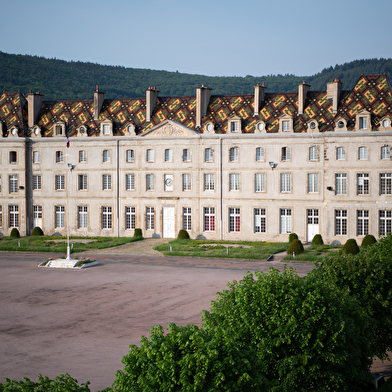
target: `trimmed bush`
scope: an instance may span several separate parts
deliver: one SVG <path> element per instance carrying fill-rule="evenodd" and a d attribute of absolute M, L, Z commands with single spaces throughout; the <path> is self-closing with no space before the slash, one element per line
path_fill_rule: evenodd
<path fill-rule="evenodd" d="M 348 254 L 355 255 L 359 253 L 360 251 L 360 250 L 355 239 L 348 239 L 346 243 L 344 245 L 342 249 L 343 253 Z"/>
<path fill-rule="evenodd" d="M 304 251 L 303 245 L 299 239 L 294 239 L 291 243 L 287 251 L 288 256 L 289 255 L 291 255 L 294 253 L 296 255 L 303 253 Z"/>
<path fill-rule="evenodd" d="M 10 236 L 12 238 L 20 238 L 20 234 L 18 229 L 17 228 L 13 228 L 11 231 Z"/>
<path fill-rule="evenodd" d="M 43 236 L 44 234 L 41 228 L 39 227 L 35 227 L 32 232 L 31 235 L 32 236 Z"/>
<path fill-rule="evenodd" d="M 315 246 L 324 245 L 324 244 L 321 234 L 316 234 L 313 238 L 311 243 L 312 247 L 314 244 Z"/>
<path fill-rule="evenodd" d="M 371 245 L 377 242 L 376 238 L 373 235 L 369 234 L 363 238 L 361 245 L 361 247 L 366 247 Z"/>
<path fill-rule="evenodd" d="M 190 237 L 188 233 L 185 229 L 181 229 L 178 234 L 178 239 L 190 239 Z"/>
<path fill-rule="evenodd" d="M 134 235 L 134 237 L 142 237 L 142 229 L 140 228 L 135 228 Z"/>
<path fill-rule="evenodd" d="M 292 240 L 298 239 L 298 237 L 296 233 L 290 233 L 289 236 L 289 242 L 290 244 L 294 241 Z"/>

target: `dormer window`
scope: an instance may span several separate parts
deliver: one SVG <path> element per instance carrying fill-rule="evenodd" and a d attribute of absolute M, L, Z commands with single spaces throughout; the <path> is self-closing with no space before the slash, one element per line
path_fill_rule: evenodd
<path fill-rule="evenodd" d="M 12 128 L 11 126 L 10 132 L 9 130 L 10 136 L 14 137 L 17 137 L 18 135 L 18 130 L 14 125 Z"/>
<path fill-rule="evenodd" d="M 80 137 L 86 137 L 88 136 L 87 131 L 87 129 L 85 125 L 82 125 L 77 128 L 77 136 Z"/>
<path fill-rule="evenodd" d="M 279 132 L 293 132 L 293 118 L 292 116 L 288 114 L 283 114 L 279 119 Z"/>
<path fill-rule="evenodd" d="M 342 118 L 340 118 L 335 121 L 335 126 L 334 131 L 347 131 L 347 123 L 346 119 Z"/>
<path fill-rule="evenodd" d="M 228 125 L 228 133 L 241 133 L 241 118 L 237 116 L 233 116 L 229 118 Z"/>
<path fill-rule="evenodd" d="M 285 132 L 289 132 L 290 130 L 290 125 L 289 121 L 282 121 L 282 131 Z"/>
<path fill-rule="evenodd" d="M 126 123 L 125 130 L 125 135 L 128 136 L 134 136 L 136 135 L 135 126 L 133 123 L 128 123 L 127 125 Z"/>
<path fill-rule="evenodd" d="M 256 133 L 262 133 L 266 132 L 266 126 L 264 122 L 265 121 L 260 121 L 256 123 L 255 130 Z"/>
<path fill-rule="evenodd" d="M 359 117 L 359 129 L 367 129 L 367 118 L 365 117 Z"/>
<path fill-rule="evenodd" d="M 204 133 L 214 133 L 214 124 L 211 122 L 207 122 L 204 126 Z"/>
<path fill-rule="evenodd" d="M 391 130 L 392 128 L 391 119 L 389 117 L 385 117 L 381 119 L 380 124 L 380 130 Z"/>
<path fill-rule="evenodd" d="M 109 120 L 104 120 L 100 125 L 100 136 L 113 136 L 113 125 L 111 121 Z"/>
<path fill-rule="evenodd" d="M 32 133 L 31 133 L 33 137 L 37 137 L 41 136 L 40 133 L 41 131 L 39 127 L 37 126 L 35 126 L 32 131 Z"/>
<path fill-rule="evenodd" d="M 63 131 L 61 126 L 57 125 L 55 127 L 55 135 L 57 136 L 62 135 Z"/>
<path fill-rule="evenodd" d="M 371 121 L 370 112 L 369 112 L 365 110 L 362 110 L 356 113 L 356 121 L 355 130 L 358 131 L 360 130 L 369 131 L 371 130 Z"/>
<path fill-rule="evenodd" d="M 103 135 L 110 135 L 110 125 L 108 124 L 103 124 L 103 132 L 102 130 Z"/>
<path fill-rule="evenodd" d="M 317 121 L 315 120 L 311 120 L 307 125 L 307 132 L 318 132 L 319 130 L 319 125 Z"/>
<path fill-rule="evenodd" d="M 53 124 L 53 136 L 58 137 L 66 136 L 65 135 L 65 123 L 62 121 L 58 121 Z"/>

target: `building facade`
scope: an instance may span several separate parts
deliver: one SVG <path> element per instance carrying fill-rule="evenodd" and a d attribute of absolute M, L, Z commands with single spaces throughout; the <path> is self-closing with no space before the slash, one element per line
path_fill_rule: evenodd
<path fill-rule="evenodd" d="M 197 88 L 195 97 L 161 98 L 156 87 L 148 87 L 145 98 L 109 100 L 97 87 L 91 100 L 48 102 L 38 93 L 2 93 L 0 100 L 0 234 L 8 235 L 13 227 L 17 227 L 22 235 L 29 235 L 35 226 L 40 226 L 46 235 L 59 234 L 90 236 L 132 236 L 135 228 L 142 228 L 144 237 L 176 237 L 180 229 L 186 229 L 192 237 L 220 240 L 287 241 L 289 233 L 296 232 L 302 241 L 309 241 L 319 232 L 327 243 L 338 241 L 343 243 L 349 238 L 360 240 L 367 234 L 384 235 L 392 231 L 392 179 L 391 146 L 392 88 L 385 74 L 362 75 L 352 90 L 345 92 L 339 79 L 328 83 L 326 91 L 314 93 L 306 83 L 300 84 L 297 93 L 267 93 L 265 85 L 257 85 L 252 95 L 214 96 L 206 86 Z"/>

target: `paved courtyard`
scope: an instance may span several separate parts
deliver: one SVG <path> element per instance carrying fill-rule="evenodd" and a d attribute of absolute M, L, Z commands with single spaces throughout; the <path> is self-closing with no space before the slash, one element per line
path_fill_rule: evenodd
<path fill-rule="evenodd" d="M 24 375 L 35 381 L 39 373 L 51 377 L 67 372 L 80 382 L 91 381 L 91 391 L 100 390 L 112 384 L 115 371 L 122 368 L 121 359 L 127 352 L 129 344 L 139 344 L 141 334 L 148 335 L 149 328 L 160 323 L 165 329 L 171 321 L 179 325 L 192 324 L 201 325 L 201 310 L 209 308 L 210 301 L 216 298 L 216 292 L 225 290 L 227 282 L 241 279 L 247 271 L 261 270 L 267 272 L 269 267 L 284 268 L 281 262 L 266 262 L 212 259 L 197 259 L 159 256 L 150 251 L 154 243 L 147 240 L 138 246 L 150 248 L 142 252 L 135 247 L 126 247 L 122 250 L 102 251 L 89 256 L 99 261 L 99 266 L 78 270 L 63 270 L 37 267 L 38 263 L 47 259 L 49 254 L 0 253 L 0 381 L 4 382 L 4 378 L 21 379 Z M 312 268 L 312 264 L 289 264 L 295 267 L 300 275 L 304 275 Z"/>

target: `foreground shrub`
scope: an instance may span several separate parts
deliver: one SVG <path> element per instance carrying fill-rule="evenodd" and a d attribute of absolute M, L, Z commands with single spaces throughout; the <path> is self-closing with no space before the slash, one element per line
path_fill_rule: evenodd
<path fill-rule="evenodd" d="M 190 237 L 187 231 L 183 229 L 181 229 L 178 234 L 178 239 L 190 239 Z"/>
<path fill-rule="evenodd" d="M 134 237 L 142 237 L 142 229 L 140 228 L 135 228 L 134 235 Z"/>
<path fill-rule="evenodd" d="M 387 353 L 392 351 L 392 266 L 391 258 L 392 249 L 392 236 L 391 234 L 368 247 L 366 252 L 355 255 L 342 255 L 325 259 L 314 268 L 307 277 L 335 284 L 344 290 L 349 290 L 350 294 L 358 301 L 371 319 L 371 326 L 370 330 L 372 339 L 368 342 L 371 344 L 372 356 L 377 356 L 382 359 L 388 357 Z"/>
<path fill-rule="evenodd" d="M 372 245 L 377 242 L 376 238 L 372 235 L 371 234 L 367 234 L 363 239 L 361 245 L 361 247 L 366 247 Z"/>
<path fill-rule="evenodd" d="M 324 244 L 321 234 L 316 234 L 313 238 L 311 244 L 313 246 L 317 246 L 324 245 Z"/>
<path fill-rule="evenodd" d="M 289 236 L 289 241 L 290 245 L 295 239 L 298 239 L 298 235 L 295 233 L 290 233 Z"/>
<path fill-rule="evenodd" d="M 31 234 L 31 236 L 43 236 L 44 234 L 41 228 L 37 226 L 37 227 L 34 228 Z"/>
<path fill-rule="evenodd" d="M 20 234 L 18 229 L 17 228 L 13 228 L 11 231 L 10 236 L 12 238 L 20 238 Z"/>
<path fill-rule="evenodd" d="M 178 327 L 174 324 L 169 324 L 169 333 L 164 335 L 162 327 L 158 325 L 151 329 L 149 338 L 143 336 L 139 347 L 131 344 L 129 353 L 123 357 L 122 362 L 125 366 L 122 371 L 117 371 L 115 380 L 112 386 L 115 391 L 262 391 L 267 391 L 267 380 L 259 373 L 262 365 L 251 346 L 241 349 L 237 348 L 228 333 L 220 331 L 212 334 L 193 325 Z"/>
<path fill-rule="evenodd" d="M 358 254 L 360 251 L 360 250 L 355 239 L 348 239 L 342 248 L 343 254 L 344 252 L 347 256 L 349 254 L 354 255 Z"/>
<path fill-rule="evenodd" d="M 300 240 L 298 239 L 294 239 L 291 243 L 287 251 L 288 256 L 289 255 L 293 255 L 293 253 L 296 255 L 298 255 L 304 252 L 304 249 L 302 244 Z"/>
<path fill-rule="evenodd" d="M 346 292 L 340 292 L 332 283 L 298 277 L 293 270 L 284 270 L 283 272 L 270 268 L 269 274 L 259 272 L 249 273 L 239 282 L 235 281 L 229 284 L 229 289 L 218 294 L 218 299 L 212 302 L 210 312 L 203 312 L 203 327 L 210 331 L 226 331 L 233 334 L 233 338 L 239 348 L 255 347 L 259 358 L 263 363 L 263 371 L 268 380 L 277 382 L 269 391 L 297 392 L 302 391 L 337 391 L 344 390 L 355 391 L 356 382 L 365 382 L 369 376 L 369 367 L 368 324 L 358 303 Z"/>

